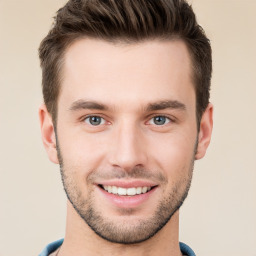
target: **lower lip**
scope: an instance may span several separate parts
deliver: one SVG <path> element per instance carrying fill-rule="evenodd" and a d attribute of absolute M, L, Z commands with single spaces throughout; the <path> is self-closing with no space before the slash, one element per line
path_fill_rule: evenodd
<path fill-rule="evenodd" d="M 110 193 L 99 187 L 98 188 L 105 198 L 107 198 L 111 203 L 120 208 L 134 208 L 139 206 L 148 200 L 156 190 L 157 187 L 152 188 L 151 190 L 146 193 L 132 196 L 121 196 Z"/>

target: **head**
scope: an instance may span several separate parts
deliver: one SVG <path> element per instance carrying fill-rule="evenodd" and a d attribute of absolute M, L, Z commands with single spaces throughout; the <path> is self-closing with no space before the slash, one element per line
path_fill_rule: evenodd
<path fill-rule="evenodd" d="M 53 27 L 41 44 L 39 49 L 43 76 L 43 93 L 46 107 L 42 107 L 40 111 L 43 140 L 49 156 L 52 161 L 60 164 L 63 183 L 71 207 L 97 235 L 109 241 L 119 243 L 137 243 L 149 239 L 169 223 L 173 215 L 177 212 L 187 195 L 191 183 L 194 160 L 203 157 L 210 140 L 212 124 L 212 108 L 209 104 L 209 92 L 211 73 L 211 49 L 208 40 L 197 23 L 191 7 L 184 1 L 173 0 L 143 1 L 131 1 L 111 0 L 107 1 L 85 0 L 83 1 L 69 1 L 58 13 Z"/>
<path fill-rule="evenodd" d="M 42 70 L 42 81 L 44 101 L 49 112 L 56 123 L 58 110 L 57 107 L 58 98 L 61 88 L 61 83 L 65 52 L 76 41 L 82 38 L 89 38 L 100 39 L 109 42 L 120 42 L 130 44 L 154 39 L 163 40 L 169 40 L 180 39 L 186 44 L 191 58 L 193 82 L 196 94 L 196 111 L 198 127 L 203 113 L 209 102 L 209 96 L 212 67 L 211 49 L 210 44 L 201 26 L 197 23 L 195 15 L 192 9 L 185 0 L 133 1 L 110 1 L 75 0 L 68 1 L 66 5 L 58 11 L 55 21 L 51 30 L 41 43 L 39 50 Z"/>

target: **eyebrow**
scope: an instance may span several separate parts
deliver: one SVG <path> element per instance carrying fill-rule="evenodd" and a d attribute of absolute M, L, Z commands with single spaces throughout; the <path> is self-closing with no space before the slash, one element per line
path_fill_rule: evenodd
<path fill-rule="evenodd" d="M 154 111 L 168 109 L 174 109 L 181 110 L 185 111 L 186 109 L 186 105 L 176 100 L 163 100 L 165 101 L 161 101 L 153 103 L 148 104 L 147 108 L 146 106 L 146 111 L 151 112 L 149 111 Z"/>
<path fill-rule="evenodd" d="M 82 100 L 78 100 L 74 102 L 73 102 L 70 108 L 71 111 L 75 111 L 85 109 L 93 109 L 102 110 L 106 110 L 109 108 L 105 105 L 97 102 L 91 101 Z"/>
<path fill-rule="evenodd" d="M 168 109 L 186 110 L 186 105 L 176 100 L 162 100 L 164 101 L 153 102 L 155 103 L 150 103 L 145 107 L 146 112 L 161 110 Z M 94 101 L 90 101 L 82 100 L 83 99 L 73 102 L 70 108 L 71 111 L 75 111 L 84 109 L 103 110 L 105 111 L 109 109 L 110 108 L 105 105 Z"/>

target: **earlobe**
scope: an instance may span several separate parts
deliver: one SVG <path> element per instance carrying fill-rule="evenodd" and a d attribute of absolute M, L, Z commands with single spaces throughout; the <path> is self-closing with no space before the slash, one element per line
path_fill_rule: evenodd
<path fill-rule="evenodd" d="M 210 143 L 213 125 L 213 106 L 210 102 L 209 104 L 202 116 L 200 124 L 200 130 L 198 136 L 198 142 L 197 151 L 195 157 L 196 160 L 203 158 Z"/>
<path fill-rule="evenodd" d="M 39 109 L 39 118 L 40 122 L 42 139 L 43 143 L 48 155 L 49 159 L 54 163 L 59 164 L 58 157 L 57 158 L 56 138 L 52 118 L 50 114 L 47 110 L 46 106 L 43 104 Z"/>

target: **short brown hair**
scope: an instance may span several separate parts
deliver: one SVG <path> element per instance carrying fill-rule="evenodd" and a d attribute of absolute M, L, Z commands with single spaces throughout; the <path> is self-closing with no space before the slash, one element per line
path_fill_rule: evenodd
<path fill-rule="evenodd" d="M 57 102 L 60 89 L 61 77 L 61 69 L 65 52 L 68 46 L 78 39 L 87 37 L 105 40 L 111 42 L 115 42 L 120 41 L 130 43 L 136 43 L 144 40 L 155 39 L 166 40 L 176 38 L 183 40 L 186 44 L 190 53 L 192 62 L 193 76 L 196 93 L 196 102 L 197 120 L 199 125 L 203 113 L 209 102 L 209 96 L 212 68 L 211 45 L 201 26 L 197 23 L 196 18 L 191 6 L 184 0 L 69 0 L 66 5 L 57 12 L 54 25 L 47 35 L 40 44 L 39 53 L 42 70 L 42 84 L 44 101 L 49 112 L 52 116 L 53 120 L 56 121 L 57 115 Z"/>

